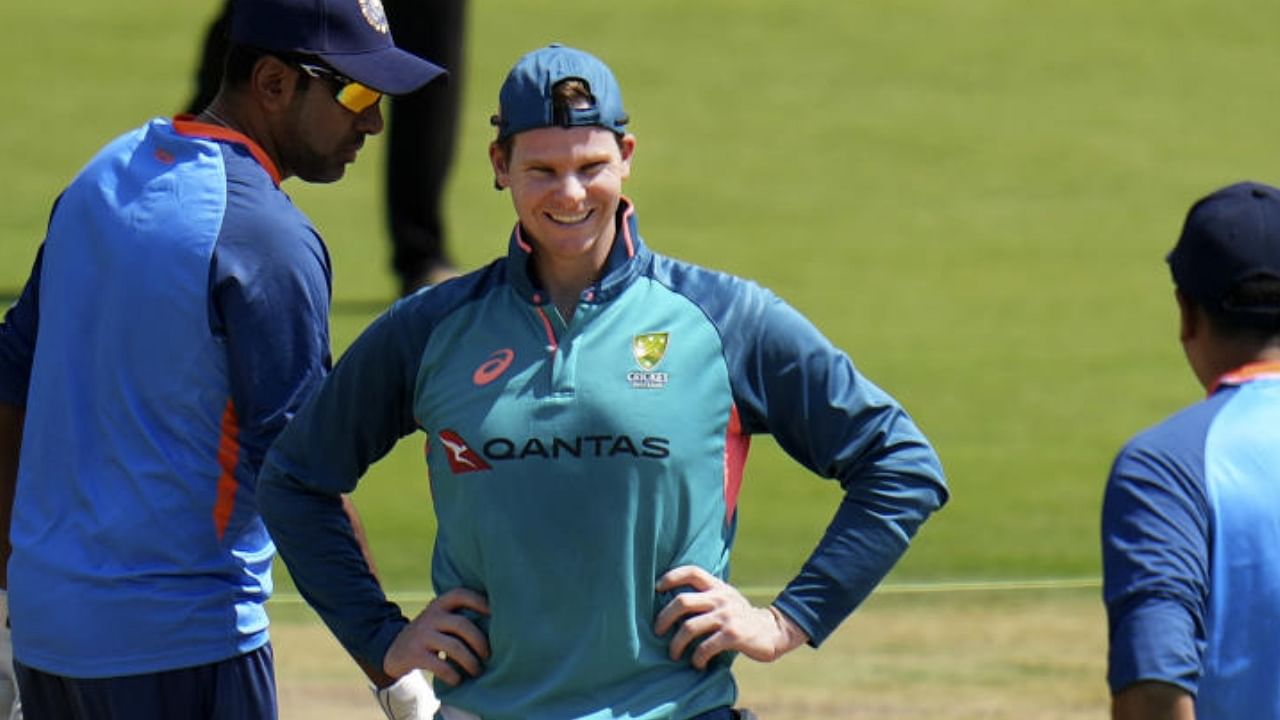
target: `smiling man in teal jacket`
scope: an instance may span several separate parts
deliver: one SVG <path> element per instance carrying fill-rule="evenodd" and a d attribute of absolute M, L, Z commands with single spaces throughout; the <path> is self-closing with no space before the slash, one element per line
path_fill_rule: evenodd
<path fill-rule="evenodd" d="M 363 334 L 271 450 L 260 484 L 263 513 L 300 590 L 352 654 L 393 674 L 418 666 L 436 674 L 445 718 L 548 718 L 737 718 L 730 664 L 737 653 L 768 662 L 807 642 L 817 646 L 866 597 L 900 557 L 921 523 L 948 498 L 938 458 L 909 416 L 796 311 L 754 283 L 656 255 L 641 239 L 634 205 L 620 194 L 636 148 L 613 74 L 597 57 L 553 45 L 521 58 L 503 85 L 491 158 L 497 187 L 510 190 L 518 219 L 505 259 L 396 303 Z M 768 432 L 805 468 L 839 482 L 845 492 L 823 539 L 798 574 L 769 607 L 753 607 L 727 580 L 749 437 Z M 338 500 L 400 438 L 419 429 L 427 434 L 427 457 L 438 530 L 431 576 L 438 596 L 411 624 L 385 597 L 362 564 Z"/>

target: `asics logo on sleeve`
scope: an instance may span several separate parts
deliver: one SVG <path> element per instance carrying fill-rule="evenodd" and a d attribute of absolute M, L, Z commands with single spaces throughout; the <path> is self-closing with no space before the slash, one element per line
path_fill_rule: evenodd
<path fill-rule="evenodd" d="M 447 453 L 447 457 L 451 470 L 456 474 L 490 470 L 491 466 L 468 446 L 466 442 L 455 432 L 451 430 L 441 430 L 438 436 Z"/>
<path fill-rule="evenodd" d="M 477 386 L 484 386 L 492 382 L 502 375 L 510 366 L 514 360 L 515 354 L 511 348 L 503 348 L 492 353 L 473 373 L 473 383 Z"/>

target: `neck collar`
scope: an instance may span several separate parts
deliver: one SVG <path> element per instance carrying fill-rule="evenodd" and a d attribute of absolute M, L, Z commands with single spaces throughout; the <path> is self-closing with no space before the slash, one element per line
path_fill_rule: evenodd
<path fill-rule="evenodd" d="M 1247 364 L 1220 376 L 1209 389 L 1208 394 L 1212 395 L 1224 386 L 1238 386 L 1254 380 L 1263 379 L 1275 379 L 1280 378 L 1280 361 L 1274 360 L 1270 361 L 1259 361 Z"/>
<path fill-rule="evenodd" d="M 276 186 L 280 185 L 282 178 L 277 166 L 260 146 L 250 138 L 242 133 L 223 126 L 201 122 L 194 115 L 181 114 L 174 117 L 173 122 L 174 129 L 180 134 L 185 136 L 205 138 L 239 145 L 245 148 L 269 174 Z"/>

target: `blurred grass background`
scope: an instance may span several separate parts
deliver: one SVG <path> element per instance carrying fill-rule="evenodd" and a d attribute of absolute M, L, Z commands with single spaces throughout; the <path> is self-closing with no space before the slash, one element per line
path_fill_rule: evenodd
<path fill-rule="evenodd" d="M 658 251 L 755 279 L 788 299 L 853 356 L 860 369 L 903 401 L 936 445 L 950 477 L 954 500 L 929 523 L 893 577 L 900 581 L 1097 576 L 1097 507 L 1111 456 L 1127 436 L 1201 394 L 1180 354 L 1165 255 L 1192 200 L 1237 178 L 1278 182 L 1280 97 L 1274 36 L 1280 5 L 1272 2 L 1077 0 L 1037 3 L 1003 0 L 865 2 L 718 0 L 570 4 L 513 0 L 471 4 L 461 138 L 448 198 L 449 244 L 466 269 L 502 253 L 514 216 L 506 196 L 492 191 L 486 151 L 499 83 L 519 54 L 554 40 L 580 46 L 602 56 L 619 75 L 640 147 L 627 193 L 637 201 L 643 236 Z M 14 290 L 24 281 L 56 193 L 103 142 L 151 117 L 178 111 L 190 93 L 200 39 L 216 0 L 139 0 L 125 4 L 70 0 L 60 3 L 5 3 L 0 15 L 10 39 L 0 47 L 11 109 L 0 123 L 5 190 L 0 209 L 0 289 Z M 743 492 L 734 576 L 739 584 L 776 588 L 789 578 L 820 535 L 839 497 L 761 438 L 754 445 Z M 333 255 L 338 306 L 378 305 L 394 296 L 381 202 L 382 144 L 375 139 L 343 181 L 331 186 L 284 185 L 325 236 Z M 433 525 L 419 438 L 410 438 L 372 470 L 356 494 L 387 586 L 398 591 L 426 591 Z M 333 318 L 337 354 L 373 316 L 343 310 Z"/>

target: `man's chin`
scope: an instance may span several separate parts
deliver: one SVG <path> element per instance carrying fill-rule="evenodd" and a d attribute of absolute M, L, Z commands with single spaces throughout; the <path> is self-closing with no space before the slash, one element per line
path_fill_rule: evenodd
<path fill-rule="evenodd" d="M 313 171 L 305 172 L 299 172 L 297 176 L 302 180 L 309 183 L 318 184 L 334 183 L 345 175 L 346 165 L 340 165 L 335 168 L 318 169 Z"/>

